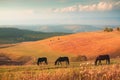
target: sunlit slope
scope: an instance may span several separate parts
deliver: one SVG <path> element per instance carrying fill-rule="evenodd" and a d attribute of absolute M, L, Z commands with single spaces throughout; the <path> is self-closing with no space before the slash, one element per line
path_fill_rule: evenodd
<path fill-rule="evenodd" d="M 20 56 L 34 56 L 32 57 L 46 56 L 52 59 L 53 58 L 55 58 L 59 56 L 67 56 L 80 55 L 84 55 L 88 57 L 88 58 L 92 58 L 100 54 L 110 54 L 112 58 L 113 57 L 120 56 L 120 32 L 115 31 L 113 32 L 106 32 L 99 31 L 95 32 L 84 32 L 70 35 L 62 36 L 58 36 L 50 38 L 43 40 L 32 42 L 27 42 L 16 44 L 16 46 L 8 47 L 9 48 L 4 48 L 0 49 L 1 54 L 2 53 L 5 53 L 9 55 L 14 58 L 16 58 Z"/>
<path fill-rule="evenodd" d="M 65 36 L 60 37 L 56 37 L 42 41 L 42 43 L 46 43 L 46 45 L 49 45 L 52 49 L 53 50 L 59 51 L 60 52 L 78 55 L 85 55 L 89 57 L 94 57 L 100 54 L 109 54 L 113 57 L 118 56 L 120 55 L 120 32 L 115 32 L 117 31 L 111 32 L 104 32 L 100 31 L 102 32 L 87 32 L 81 33 Z"/>

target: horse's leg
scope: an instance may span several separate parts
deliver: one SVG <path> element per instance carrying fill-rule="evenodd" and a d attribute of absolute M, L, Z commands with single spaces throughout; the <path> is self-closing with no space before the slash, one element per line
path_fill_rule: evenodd
<path fill-rule="evenodd" d="M 41 61 L 38 63 L 41 65 L 43 65 L 43 62 Z"/>
<path fill-rule="evenodd" d="M 70 62 L 66 61 L 66 65 L 69 65 L 69 63 Z"/>
<path fill-rule="evenodd" d="M 106 60 L 106 64 L 108 64 L 109 63 L 107 59 Z"/>
<path fill-rule="evenodd" d="M 98 60 L 98 65 L 100 65 L 100 60 Z"/>
<path fill-rule="evenodd" d="M 39 67 L 39 62 L 37 64 Z"/>
<path fill-rule="evenodd" d="M 58 65 L 59 65 L 59 62 L 55 63 Z"/>
<path fill-rule="evenodd" d="M 47 64 L 46 60 L 45 59 L 44 64 Z"/>
<path fill-rule="evenodd" d="M 110 59 L 107 59 L 107 61 L 108 63 L 106 64 L 110 64 Z"/>
<path fill-rule="evenodd" d="M 46 62 L 46 66 L 48 64 L 47 60 Z"/>
<path fill-rule="evenodd" d="M 37 63 L 38 67 L 39 65 L 39 60 Z"/>
<path fill-rule="evenodd" d="M 46 59 L 46 64 L 48 64 L 47 60 Z"/>
<path fill-rule="evenodd" d="M 99 60 L 99 64 L 102 65 L 101 60 Z"/>
<path fill-rule="evenodd" d="M 66 65 L 68 64 L 67 61 L 65 61 Z"/>
<path fill-rule="evenodd" d="M 46 62 L 45 60 L 43 64 L 44 64 L 45 66 Z"/>
<path fill-rule="evenodd" d="M 47 59 L 45 60 L 46 66 L 48 64 Z"/>
<path fill-rule="evenodd" d="M 42 62 L 39 62 L 40 66 Z"/>
<path fill-rule="evenodd" d="M 60 63 L 62 66 L 61 60 Z"/>
<path fill-rule="evenodd" d="M 59 60 L 58 65 L 62 65 L 60 61 Z"/>
<path fill-rule="evenodd" d="M 59 65 L 59 61 L 58 60 L 56 64 Z"/>
<path fill-rule="evenodd" d="M 68 58 L 67 61 L 68 66 L 70 63 Z"/>

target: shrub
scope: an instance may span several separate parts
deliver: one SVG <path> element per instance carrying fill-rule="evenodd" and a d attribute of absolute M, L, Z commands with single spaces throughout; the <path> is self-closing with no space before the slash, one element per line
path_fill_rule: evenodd
<path fill-rule="evenodd" d="M 113 30 L 113 28 L 109 28 L 107 27 L 103 30 L 106 32 L 112 32 Z"/>
<path fill-rule="evenodd" d="M 71 61 L 76 62 L 83 61 L 87 61 L 87 57 L 84 55 L 79 55 L 75 57 L 73 57 L 72 56 Z"/>
<path fill-rule="evenodd" d="M 3 53 L 0 53 L 0 61 L 11 61 L 11 60 L 8 56 Z"/>
<path fill-rule="evenodd" d="M 119 31 L 120 31 L 120 27 L 117 27 L 116 30 Z"/>
<path fill-rule="evenodd" d="M 23 56 L 19 57 L 16 61 L 17 61 L 21 63 L 21 64 L 25 64 L 31 60 L 32 60 L 32 57 L 28 56 Z"/>

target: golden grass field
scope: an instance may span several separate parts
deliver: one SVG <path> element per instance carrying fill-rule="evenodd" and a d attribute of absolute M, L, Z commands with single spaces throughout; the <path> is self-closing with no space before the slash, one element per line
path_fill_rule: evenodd
<path fill-rule="evenodd" d="M 53 66 L 55 65 L 52 63 L 51 63 L 47 65 L 41 65 L 39 66 L 35 65 L 13 66 L 0 66 L 0 80 L 120 80 L 120 58 L 116 58 L 118 59 L 111 59 L 111 63 L 110 65 L 106 65 L 104 61 L 103 64 L 104 65 L 95 66 L 93 63 L 95 62 L 93 61 L 78 62 L 74 63 L 76 62 L 71 62 L 69 66 L 64 65 L 64 62 L 62 66 L 61 65 L 57 66 Z"/>
<path fill-rule="evenodd" d="M 14 60 L 22 56 L 30 56 L 34 59 L 45 56 L 48 57 L 49 61 L 51 62 L 56 61 L 54 60 L 60 56 L 66 56 L 71 57 L 79 55 L 84 55 L 88 57 L 86 58 L 92 58 L 94 59 L 97 55 L 102 54 L 108 54 L 112 57 L 115 57 L 120 56 L 120 32 L 116 31 L 111 32 L 97 31 L 95 32 L 84 32 L 73 34 L 62 36 L 58 36 L 50 38 L 43 40 L 27 42 L 18 43 L 16 44 L 11 44 L 15 46 L 12 46 L 4 48 L 0 48 L 0 53 L 3 53 L 10 57 L 10 58 Z"/>
<path fill-rule="evenodd" d="M 20 66 L 10 65 L 9 66 L 5 65 L 0 66 L 0 80 L 120 80 L 120 57 L 119 59 L 120 53 L 120 32 L 115 31 L 111 32 L 108 32 L 98 31 L 96 32 L 85 32 L 79 33 L 63 36 L 58 36 L 50 38 L 43 40 L 31 42 L 25 42 L 14 44 L 12 44 L 12 46 L 7 45 L 8 47 L 5 46 L 5 45 L 0 48 L 0 54 L 4 54 L 8 57 L 12 59 L 13 61 L 18 59 L 19 57 L 24 56 L 29 56 L 33 58 L 25 65 Z M 70 65 L 68 66 L 67 67 L 64 62 L 62 66 L 61 65 L 57 66 L 54 65 L 54 63 L 55 59 L 61 56 L 68 56 L 69 58 L 80 55 L 85 55 L 88 59 L 92 59 L 94 61 L 77 62 L 71 62 L 70 60 Z M 94 63 L 95 57 L 100 54 L 109 54 L 111 58 L 115 57 L 119 57 L 115 59 L 111 59 L 111 64 L 109 65 L 105 65 L 105 61 L 104 64 L 99 66 L 95 66 Z M 36 64 L 36 60 L 38 57 L 42 57 L 44 56 L 48 58 L 48 65 L 43 65 L 37 66 Z"/>

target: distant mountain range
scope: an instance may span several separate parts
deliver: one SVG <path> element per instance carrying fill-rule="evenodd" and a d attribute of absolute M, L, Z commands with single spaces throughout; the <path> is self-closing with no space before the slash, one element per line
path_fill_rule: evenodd
<path fill-rule="evenodd" d="M 0 44 L 3 43 L 14 43 L 28 41 L 32 41 L 44 39 L 55 36 L 60 36 L 72 33 L 85 32 L 91 31 L 102 30 L 106 27 L 110 27 L 115 28 L 113 27 L 117 27 L 119 26 L 106 25 L 108 26 L 100 25 L 95 25 L 97 26 L 93 25 L 0 25 Z"/>
<path fill-rule="evenodd" d="M 0 27 L 9 27 L 10 29 L 10 27 L 14 28 L 23 29 L 35 31 L 48 32 L 59 32 L 70 33 L 83 32 L 92 31 L 101 30 L 105 28 L 106 27 L 112 27 L 113 28 L 119 26 L 117 25 L 1 25 Z"/>

